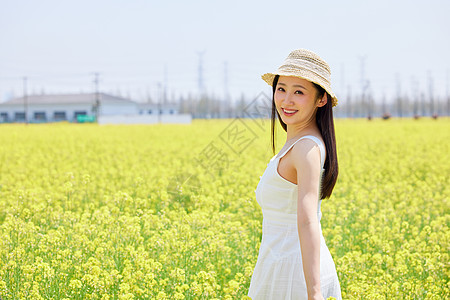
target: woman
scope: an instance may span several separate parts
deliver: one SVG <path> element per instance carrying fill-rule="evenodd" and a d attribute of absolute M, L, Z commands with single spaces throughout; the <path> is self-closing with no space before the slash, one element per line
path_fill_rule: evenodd
<path fill-rule="evenodd" d="M 275 121 L 276 117 L 287 134 L 286 142 L 280 152 L 271 159 L 256 189 L 256 198 L 263 211 L 263 234 L 257 262 L 253 273 L 248 295 L 254 300 L 267 299 L 325 299 L 331 296 L 341 300 L 341 290 L 334 263 L 323 236 L 320 223 L 321 215 L 320 207 L 322 199 L 330 197 L 337 179 L 338 169 L 332 107 L 337 104 L 337 99 L 331 89 L 330 80 L 330 69 L 327 63 L 314 53 L 303 48 L 291 52 L 281 67 L 274 73 L 267 73 L 262 76 L 263 80 L 273 87 L 272 116 L 272 148 L 275 154 Z"/>

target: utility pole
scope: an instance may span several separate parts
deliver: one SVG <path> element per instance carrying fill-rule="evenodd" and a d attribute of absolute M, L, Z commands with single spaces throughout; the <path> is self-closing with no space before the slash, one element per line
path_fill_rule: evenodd
<path fill-rule="evenodd" d="M 397 86 L 397 105 L 398 115 L 401 119 L 402 115 L 402 102 L 401 89 L 401 85 L 400 76 L 397 72 L 396 76 Z"/>
<path fill-rule="evenodd" d="M 344 63 L 341 63 L 341 67 L 340 72 L 341 70 L 340 79 L 340 91 L 339 89 L 340 94 L 340 98 L 342 99 L 346 99 L 345 94 L 345 83 L 344 78 L 345 74 L 344 67 Z M 348 118 L 348 116 L 344 109 L 342 115 L 347 115 Z M 345 109 L 345 104 L 344 107 Z"/>
<path fill-rule="evenodd" d="M 148 86 L 146 89 L 146 101 L 147 103 L 151 103 L 151 96 L 150 91 Z"/>
<path fill-rule="evenodd" d="M 414 95 L 412 100 L 413 102 L 413 116 L 415 119 L 419 118 L 419 94 L 418 81 L 413 77 L 412 76 L 411 80 L 413 95 Z"/>
<path fill-rule="evenodd" d="M 205 94 L 204 80 L 203 73 L 203 57 L 206 51 L 197 52 L 197 53 L 199 57 L 198 66 L 198 83 L 199 101 L 200 105 L 204 104 L 204 111 L 203 109 L 199 110 L 205 112 L 205 116 L 203 117 L 208 117 L 209 119 L 209 109 L 208 100 Z"/>
<path fill-rule="evenodd" d="M 433 91 L 434 93 L 433 86 L 433 81 L 432 76 L 430 71 L 429 70 L 428 75 L 429 90 L 430 104 L 430 113 L 433 118 L 438 114 L 435 113 L 434 102 L 434 98 Z"/>
<path fill-rule="evenodd" d="M 382 102 L 382 115 L 383 119 L 387 119 L 386 103 L 386 97 L 385 93 L 383 93 Z"/>
<path fill-rule="evenodd" d="M 93 113 L 94 111 L 96 121 L 98 122 L 98 119 L 100 107 L 100 103 L 99 84 L 99 74 L 97 71 L 95 74 L 94 72 L 95 79 L 94 77 L 95 91 L 95 100 L 93 108 Z"/>
<path fill-rule="evenodd" d="M 225 105 L 225 109 L 228 114 L 230 113 L 231 102 L 229 90 L 228 71 L 228 63 L 226 60 L 224 63 L 224 83 Z M 228 117 L 231 117 L 231 115 L 228 115 Z"/>
<path fill-rule="evenodd" d="M 344 96 L 345 88 L 345 67 L 343 63 L 341 63 L 341 68 L 340 83 L 341 87 L 340 88 L 342 94 L 342 98 Z"/>
<path fill-rule="evenodd" d="M 447 68 L 446 77 L 446 89 L 447 107 L 447 116 L 450 116 L 450 93 L 449 89 L 450 79 L 450 70 L 448 69 Z"/>
<path fill-rule="evenodd" d="M 168 79 L 168 75 L 167 64 L 165 64 L 164 67 L 164 82 L 163 99 L 163 104 L 166 105 L 167 103 L 167 93 Z"/>
<path fill-rule="evenodd" d="M 158 94 L 159 92 L 158 99 L 157 109 L 158 119 L 158 123 L 162 123 L 161 122 L 162 106 L 163 96 L 162 86 L 160 82 L 158 82 Z"/>
<path fill-rule="evenodd" d="M 203 57 L 205 53 L 205 51 L 200 51 L 202 52 L 198 52 L 199 57 L 198 66 L 198 88 L 200 96 L 203 96 L 204 92 L 204 87 L 203 68 Z"/>
<path fill-rule="evenodd" d="M 24 118 L 25 124 L 28 124 L 28 103 L 27 86 L 27 76 L 23 77 L 23 86 L 24 104 Z"/>
<path fill-rule="evenodd" d="M 361 68 L 361 99 L 362 97 L 361 102 L 362 116 L 364 113 L 364 109 L 366 92 L 369 87 L 370 84 L 368 80 L 365 79 L 365 62 L 367 58 L 367 57 L 365 54 L 364 56 L 360 56 Z M 369 107 L 368 114 L 368 118 L 370 115 L 370 109 Z M 370 106 L 369 104 L 368 107 Z"/>
<path fill-rule="evenodd" d="M 424 116 L 425 116 L 426 112 L 425 103 L 425 95 L 422 91 L 420 98 L 421 104 L 421 115 Z"/>
<path fill-rule="evenodd" d="M 351 99 L 352 101 L 351 97 L 352 97 L 351 91 L 351 87 L 352 86 L 348 85 L 347 98 L 347 108 L 348 106 L 347 113 L 347 117 L 352 118 L 353 118 L 352 108 Z"/>
<path fill-rule="evenodd" d="M 372 101 L 373 103 L 372 93 L 369 91 L 367 98 L 368 112 L 368 120 L 371 120 L 372 118 Z"/>

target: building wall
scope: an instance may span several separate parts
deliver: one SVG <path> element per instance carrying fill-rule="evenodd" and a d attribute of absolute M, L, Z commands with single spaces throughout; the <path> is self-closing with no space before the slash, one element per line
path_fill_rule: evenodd
<path fill-rule="evenodd" d="M 157 115 L 161 114 L 166 115 L 178 114 L 179 113 L 178 108 L 172 105 L 164 105 L 160 106 L 157 104 L 139 103 L 138 106 L 138 113 L 142 115 Z"/>
<path fill-rule="evenodd" d="M 118 115 L 133 114 L 137 114 L 138 112 L 137 104 L 133 103 L 115 102 L 108 102 L 107 104 L 103 103 L 101 103 L 100 110 L 100 115 Z"/>
<path fill-rule="evenodd" d="M 135 116 L 140 115 L 144 116 L 149 115 L 154 116 L 154 118 L 143 118 L 142 123 L 151 123 L 161 121 L 160 115 L 166 115 L 175 116 L 179 114 L 177 107 L 169 104 L 163 105 L 144 103 L 139 103 L 109 100 L 108 102 L 100 102 L 99 116 L 120 116 L 131 115 Z M 92 103 L 77 104 L 28 104 L 28 110 L 27 119 L 29 123 L 52 122 L 63 121 L 76 122 L 76 115 L 83 114 L 91 116 L 95 114 L 92 110 Z M 24 104 L 9 104 L 5 103 L 0 105 L 0 123 L 7 122 L 24 122 Z M 183 117 L 181 122 L 190 122 Z M 174 118 L 175 122 L 180 122 L 177 118 Z M 129 122 L 128 120 L 124 122 Z"/>
<path fill-rule="evenodd" d="M 67 120 L 68 121 L 75 121 L 75 114 L 85 114 L 89 115 L 92 114 L 92 106 L 85 104 L 67 104 L 61 105 L 39 104 L 29 104 L 27 111 L 27 120 L 30 122 L 47 122 Z M 9 122 L 23 122 L 23 119 L 16 119 L 16 114 L 24 114 L 24 110 L 25 110 L 23 105 L 0 105 L 0 115 L 7 113 Z M 0 119 L 0 121 L 6 121 L 4 120 Z M 64 113 L 65 117 L 62 116 Z"/>
<path fill-rule="evenodd" d="M 28 122 L 44 122 L 65 121 L 76 122 L 76 115 L 80 114 L 93 115 L 91 104 L 31 104 L 27 108 L 27 118 Z M 100 107 L 100 115 L 106 115 L 137 114 L 137 106 L 133 103 L 102 103 Z M 16 119 L 17 114 L 21 114 L 24 115 L 24 105 L 12 105 L 2 104 L 0 107 L 0 122 L 24 122 L 23 118 Z"/>

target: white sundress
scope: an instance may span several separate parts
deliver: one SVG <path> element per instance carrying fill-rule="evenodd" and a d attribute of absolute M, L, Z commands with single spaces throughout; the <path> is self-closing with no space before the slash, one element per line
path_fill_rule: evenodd
<path fill-rule="evenodd" d="M 269 299 L 274 300 L 307 299 L 307 292 L 306 283 L 303 271 L 301 252 L 297 226 L 297 209 L 298 189 L 297 185 L 280 176 L 277 169 L 280 159 L 301 139 L 308 138 L 314 141 L 320 148 L 322 172 L 325 159 L 325 148 L 321 140 L 316 137 L 308 135 L 302 137 L 296 141 L 283 153 L 279 157 L 275 156 L 270 160 L 264 173 L 261 178 L 256 190 L 256 199 L 263 211 L 262 239 L 257 262 L 251 280 L 248 296 L 255 300 Z M 320 231 L 320 270 L 321 292 L 325 299 L 331 296 L 342 300 L 340 286 L 334 262 L 323 237 L 320 221 L 322 216 L 320 208 L 322 199 L 319 199 L 317 212 Z"/>

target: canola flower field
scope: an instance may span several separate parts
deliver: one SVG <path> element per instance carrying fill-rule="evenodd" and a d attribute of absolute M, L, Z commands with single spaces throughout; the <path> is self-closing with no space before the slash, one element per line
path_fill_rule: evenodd
<path fill-rule="evenodd" d="M 82 124 L 0 125 L 0 298 L 5 299 L 245 299 L 260 244 L 262 214 L 253 194 L 257 183 L 271 157 L 268 120 L 194 120 L 191 125 L 109 126 Z M 336 265 L 344 299 L 450 299 L 449 266 L 450 126 L 449 118 L 394 120 L 336 119 L 336 128 L 340 175 L 332 197 L 322 202 L 322 226 L 324 236 Z M 284 136 L 280 129 L 278 136 L 278 151 L 283 143 Z"/>

